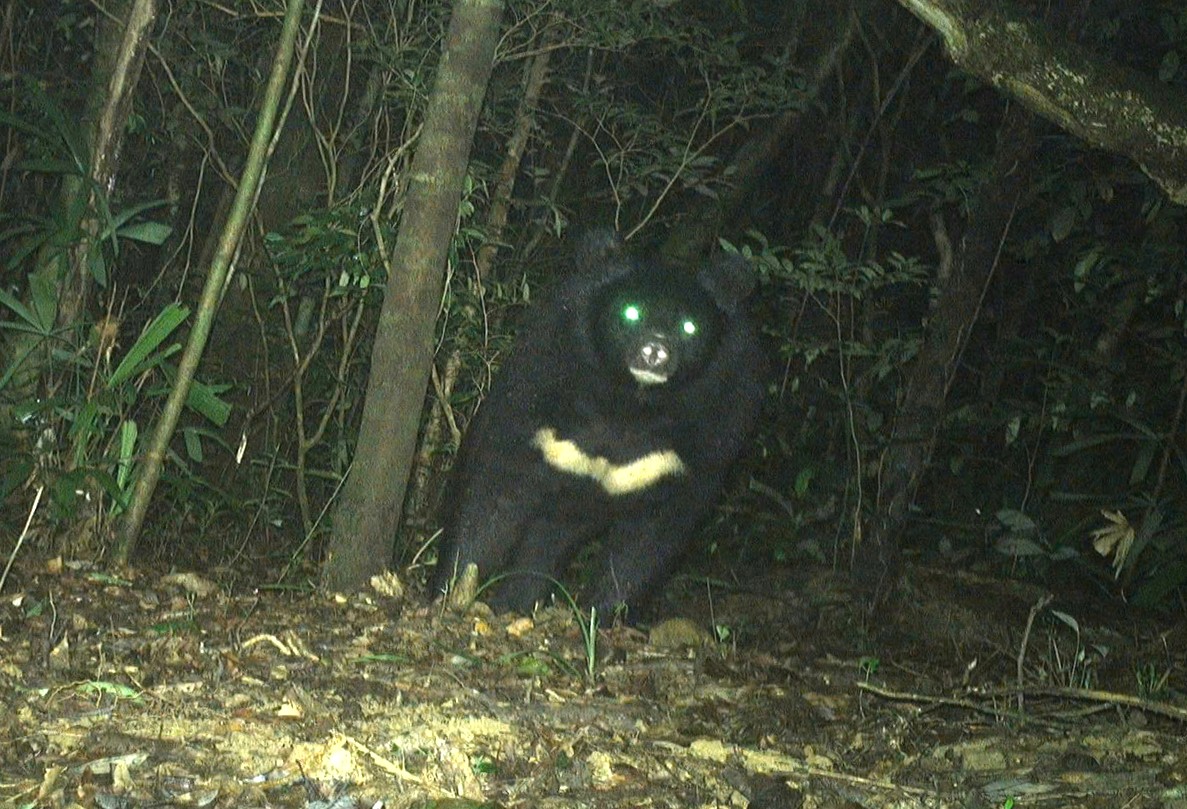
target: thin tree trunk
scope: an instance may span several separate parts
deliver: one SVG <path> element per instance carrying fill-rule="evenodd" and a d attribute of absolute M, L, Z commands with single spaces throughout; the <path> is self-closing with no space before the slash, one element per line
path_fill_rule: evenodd
<path fill-rule="evenodd" d="M 457 222 L 458 206 L 481 106 L 493 64 L 503 6 L 501 0 L 459 0 L 455 4 L 446 41 L 410 173 L 408 192 L 395 246 L 388 265 L 389 279 L 372 352 L 369 384 L 354 461 L 337 507 L 322 574 L 323 586 L 337 590 L 354 590 L 387 565 L 406 490 L 432 361 L 434 327 L 444 282 L 444 267 Z"/>
<path fill-rule="evenodd" d="M 76 326 L 88 303 L 92 279 L 91 252 L 100 248 L 96 243 L 100 224 L 95 212 L 99 195 L 111 195 L 120 162 L 123 137 L 135 90 L 149 45 L 149 37 L 156 15 L 156 0 L 136 0 L 131 4 L 114 57 L 96 59 L 95 93 L 105 92 L 91 136 L 88 183 L 71 190 L 87 200 L 80 209 L 67 202 L 66 209 L 84 210 L 79 241 L 71 249 L 67 276 L 62 279 L 57 322 L 62 327 Z M 116 23 L 102 20 L 100 30 Z M 109 75 L 102 75 L 104 66 L 109 68 Z"/>
<path fill-rule="evenodd" d="M 915 357 L 906 380 L 891 438 L 880 465 L 879 517 L 862 546 L 855 549 L 857 578 L 866 590 L 871 604 L 881 603 L 897 580 L 899 568 L 899 535 L 934 450 L 949 391 L 969 335 L 978 318 L 986 288 L 990 282 L 1018 202 L 1031 175 L 1025 170 L 1033 154 L 1035 141 L 1033 115 L 1015 104 L 1007 113 L 987 184 L 982 188 L 970 219 L 970 225 L 954 259 L 951 276 L 938 282 L 939 292 L 919 354 Z"/>
<path fill-rule="evenodd" d="M 513 132 L 508 141 L 503 161 L 498 172 L 486 227 L 486 241 L 479 250 L 475 264 L 475 282 L 478 296 L 484 296 L 486 283 L 498 251 L 511 209 L 514 187 L 529 138 L 536 121 L 536 110 L 549 70 L 553 36 L 546 31 L 537 44 L 539 51 L 529 64 L 525 73 L 523 94 L 517 110 Z M 434 394 L 431 398 L 431 408 L 413 467 L 413 475 L 405 505 L 409 514 L 427 513 L 433 500 L 431 483 L 441 478 L 438 451 L 446 425 L 453 432 L 455 441 L 460 439 L 449 401 L 463 364 L 461 349 L 455 347 L 449 355 L 440 373 L 433 378 Z"/>
<path fill-rule="evenodd" d="M 119 3 L 98 18 L 90 89 L 82 121 L 79 151 L 70 156 L 79 166 L 80 174 L 63 174 L 57 202 L 62 232 L 43 247 L 29 281 L 30 290 L 40 284 L 57 291 L 56 308 L 48 313 L 46 328 L 65 334 L 73 350 L 78 322 L 87 308 L 94 269 L 90 258 L 101 247 L 96 243 L 100 225 L 96 211 L 100 197 L 110 198 L 118 170 L 124 130 L 156 12 L 155 0 L 136 0 Z M 0 354 L 11 358 L 25 358 L 8 386 L 11 391 L 24 391 L 19 398 L 32 398 L 35 385 L 53 386 L 47 374 L 52 346 L 39 334 L 16 332 L 5 336 Z M 6 13 L 5 28 L 11 30 L 11 4 Z"/>
<path fill-rule="evenodd" d="M 278 111 L 291 64 L 304 0 L 288 0 L 281 37 L 237 193 L 205 281 L 194 324 L 181 358 L 175 383 L 142 458 L 128 511 L 121 526 L 114 558 L 116 564 L 126 564 L 134 548 L 162 470 L 167 449 L 188 396 L 195 373 L 209 337 L 226 277 L 255 203 L 268 155 Z"/>

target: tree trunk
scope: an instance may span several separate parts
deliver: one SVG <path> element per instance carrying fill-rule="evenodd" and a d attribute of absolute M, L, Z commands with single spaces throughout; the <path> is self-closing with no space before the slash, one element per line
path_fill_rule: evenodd
<path fill-rule="evenodd" d="M 711 251 L 725 224 L 752 200 L 755 186 L 763 180 L 771 165 L 802 121 L 804 109 L 812 106 L 829 76 L 835 72 L 848 50 L 856 30 L 857 16 L 843 9 L 844 27 L 830 29 L 831 36 L 816 58 L 810 72 L 809 89 L 797 109 L 786 111 L 777 117 L 754 128 L 752 134 L 738 149 L 729 164 L 723 165 L 721 174 L 730 178 L 729 186 L 717 197 L 701 197 L 685 223 L 671 230 L 660 252 L 676 262 L 692 262 Z M 787 31 L 784 35 L 790 38 L 792 31 Z"/>
<path fill-rule="evenodd" d="M 1076 43 L 1054 36 L 1027 11 L 1000 0 L 897 0 L 902 5 L 939 33 L 953 62 L 1087 143 L 1130 158 L 1178 204 L 1187 204 L 1187 97 L 1173 87 L 1122 65 L 1107 62 Z"/>
<path fill-rule="evenodd" d="M 947 396 L 997 262 L 1021 193 L 1026 189 L 1035 141 L 1033 116 L 1019 106 L 1012 106 L 1000 131 L 997 150 L 987 182 L 972 209 L 969 227 L 955 256 L 949 277 L 938 279 L 938 293 L 921 349 L 908 371 L 890 442 L 880 464 L 879 516 L 862 547 L 857 547 L 856 574 L 872 605 L 881 603 L 897 580 L 899 561 L 898 536 L 931 458 L 942 419 Z"/>
<path fill-rule="evenodd" d="M 447 37 L 411 170 L 405 206 L 389 265 L 389 278 L 371 357 L 370 379 L 354 462 L 339 501 L 322 574 L 323 586 L 337 590 L 354 590 L 387 565 L 408 481 L 432 360 L 434 326 L 443 288 L 445 262 L 456 225 L 464 178 L 481 106 L 493 64 L 503 6 L 501 0 L 458 0 L 454 7 Z"/>
<path fill-rule="evenodd" d="M 261 184 L 280 103 L 294 52 L 304 0 L 288 0 L 281 36 L 237 192 L 204 284 L 193 326 L 181 357 L 175 382 L 145 450 L 136 473 L 136 482 L 120 532 L 113 560 L 117 565 L 126 563 L 133 551 L 162 471 L 167 450 L 189 393 L 195 373 L 211 332 L 220 297 L 233 259 L 243 236 Z"/>
<path fill-rule="evenodd" d="M 67 199 L 64 210 L 83 210 L 79 240 L 72 247 L 66 275 L 62 280 L 57 322 L 59 326 L 71 327 L 77 324 L 88 303 L 93 273 L 91 252 L 102 248 L 96 242 L 100 226 L 96 213 L 98 195 L 111 195 L 120 161 L 122 142 L 133 97 L 149 44 L 149 35 L 156 16 L 156 0 L 134 0 L 130 5 L 121 31 L 116 27 L 120 23 L 107 19 L 101 20 L 98 28 L 101 33 L 98 45 L 103 52 L 112 47 L 112 52 L 97 54 L 93 91 L 97 102 L 100 94 L 103 102 L 91 104 L 99 111 L 90 135 L 89 176 L 86 182 L 66 192 L 81 195 L 85 202 L 80 209 Z"/>
<path fill-rule="evenodd" d="M 63 175 L 58 204 L 61 231 L 38 253 L 37 264 L 30 277 L 28 299 L 33 299 L 32 289 L 40 285 L 57 292 L 56 308 L 47 314 L 46 328 L 65 335 L 71 349 L 76 348 L 77 327 L 89 300 L 94 268 L 91 261 L 102 246 L 96 242 L 101 225 L 97 215 L 99 196 L 110 197 L 117 175 L 124 132 L 156 13 L 155 0 L 125 0 L 98 17 L 90 88 L 82 121 L 79 153 L 71 154 L 81 173 Z M 10 382 L 9 391 L 21 391 L 18 398 L 32 398 L 34 386 L 45 382 L 51 347 L 42 334 L 15 332 L 6 336 L 0 355 L 9 359 L 27 357 Z"/>
<path fill-rule="evenodd" d="M 497 174 L 486 223 L 486 240 L 478 252 L 475 264 L 475 285 L 479 296 L 484 298 L 487 280 L 493 267 L 512 207 L 514 187 L 531 134 L 537 123 L 537 107 L 548 76 L 555 34 L 550 30 L 532 45 L 539 51 L 530 61 L 525 72 L 523 94 L 516 112 L 514 127 Z M 450 403 L 450 399 L 463 365 L 463 350 L 456 345 L 443 365 L 443 370 L 433 378 L 434 392 L 419 451 L 415 459 L 408 495 L 405 501 L 406 515 L 417 516 L 430 511 L 439 487 L 431 485 L 442 479 L 439 448 L 447 425 L 457 440 L 460 436 Z M 499 318 L 492 312 L 488 328 L 497 326 Z"/>

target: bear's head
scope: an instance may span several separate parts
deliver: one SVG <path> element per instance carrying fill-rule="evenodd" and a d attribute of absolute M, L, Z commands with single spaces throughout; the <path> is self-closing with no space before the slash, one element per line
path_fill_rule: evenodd
<path fill-rule="evenodd" d="M 722 255 L 693 272 L 689 269 L 645 261 L 625 254 L 616 240 L 596 236 L 594 247 L 587 246 L 582 258 L 588 270 L 601 277 L 585 312 L 586 328 L 593 336 L 599 363 L 619 382 L 631 380 L 643 394 L 657 393 L 668 388 L 678 388 L 687 381 L 698 377 L 717 349 L 756 283 L 752 270 L 739 256 Z"/>

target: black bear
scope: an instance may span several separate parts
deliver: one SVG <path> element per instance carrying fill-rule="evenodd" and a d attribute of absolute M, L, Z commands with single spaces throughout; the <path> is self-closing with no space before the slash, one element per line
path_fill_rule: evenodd
<path fill-rule="evenodd" d="M 547 596 L 576 553 L 597 539 L 602 542 L 589 601 L 601 611 L 645 600 L 671 571 L 720 492 L 728 468 L 740 452 L 761 408 L 765 364 L 758 338 L 744 307 L 756 281 L 750 268 L 739 256 L 721 256 L 694 273 L 627 255 L 613 232 L 588 235 L 575 254 L 576 270 L 547 301 L 533 307 L 512 351 L 468 430 L 455 466 L 432 589 L 439 594 L 468 563 L 476 563 L 483 578 L 505 573 L 483 597 L 493 608 L 527 612 Z"/>

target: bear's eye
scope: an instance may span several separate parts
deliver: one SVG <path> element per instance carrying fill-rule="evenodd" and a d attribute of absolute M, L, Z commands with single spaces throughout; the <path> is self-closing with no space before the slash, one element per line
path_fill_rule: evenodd
<path fill-rule="evenodd" d="M 684 334 L 688 336 L 694 336 L 698 329 L 697 325 L 694 321 L 689 319 L 690 320 L 684 320 L 681 327 Z"/>
<path fill-rule="evenodd" d="M 629 304 L 623 307 L 621 314 L 624 320 L 631 323 L 639 322 L 642 318 L 642 310 L 637 305 Z"/>

